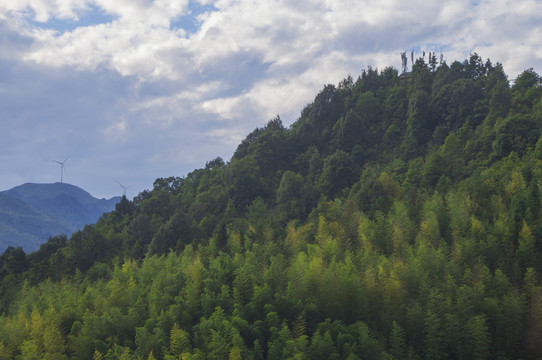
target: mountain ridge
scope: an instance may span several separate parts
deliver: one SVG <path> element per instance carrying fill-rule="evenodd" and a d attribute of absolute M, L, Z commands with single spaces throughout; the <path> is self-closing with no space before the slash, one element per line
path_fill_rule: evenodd
<path fill-rule="evenodd" d="M 85 225 L 96 222 L 103 213 L 113 210 L 120 197 L 114 197 L 110 199 L 97 199 L 85 190 L 70 184 L 56 182 L 58 183 L 26 183 L 1 192 L 0 211 L 0 249 L 4 249 L 9 246 L 20 246 L 26 251 L 34 251 L 51 236 L 62 234 L 70 235 Z"/>

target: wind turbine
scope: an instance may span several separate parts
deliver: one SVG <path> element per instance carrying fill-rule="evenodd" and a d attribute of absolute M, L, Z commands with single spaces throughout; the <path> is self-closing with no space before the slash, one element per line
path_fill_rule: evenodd
<path fill-rule="evenodd" d="M 67 172 L 65 168 L 65 164 L 69 158 L 71 156 L 69 156 L 61 162 L 60 161 L 52 160 L 54 162 L 60 165 L 61 167 L 60 171 L 61 173 L 61 184 L 63 181 L 63 173 L 66 172 Z"/>
<path fill-rule="evenodd" d="M 126 187 L 123 185 L 118 181 L 116 181 L 123 189 L 124 193 L 123 191 L 123 196 L 126 197 L 126 193 L 127 187 Z"/>

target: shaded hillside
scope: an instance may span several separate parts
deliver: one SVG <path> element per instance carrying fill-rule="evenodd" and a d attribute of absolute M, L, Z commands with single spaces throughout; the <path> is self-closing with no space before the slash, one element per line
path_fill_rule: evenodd
<path fill-rule="evenodd" d="M 467 61 L 439 65 L 418 60 L 410 74 L 400 76 L 394 68 L 364 71 L 356 80 L 349 76 L 337 85 L 326 85 L 289 129 L 284 127 L 279 116 L 246 136 L 229 162 L 217 158 L 184 177 L 161 178 L 131 201 L 123 197 L 114 210 L 70 237 L 54 237 L 32 254 L 11 247 L 0 258 L 0 312 L 0 358 L 151 359 L 535 359 L 542 358 L 542 195 L 542 85 L 540 76 L 530 68 L 510 83 L 501 66 L 473 55 Z"/>
<path fill-rule="evenodd" d="M 8 246 L 20 246 L 27 251 L 33 251 L 38 249 L 40 244 L 46 241 L 48 237 L 64 233 L 70 235 L 78 229 L 82 229 L 84 225 L 96 222 L 103 213 L 113 210 L 120 197 L 116 197 L 108 200 L 94 198 L 87 192 L 75 186 L 65 183 L 43 184 L 28 184 L 21 185 L 0 193 L 4 201 L 0 203 L 0 209 L 3 215 L 0 219 L 3 225 L 0 234 L 0 249 L 4 249 Z"/>
<path fill-rule="evenodd" d="M 19 246 L 28 252 L 33 251 L 38 249 L 40 244 L 46 241 L 49 237 L 54 235 L 71 233 L 76 230 L 69 222 L 61 222 L 46 215 L 20 200 L 0 193 L 0 248 L 2 252 L 9 246 L 15 247 Z"/>

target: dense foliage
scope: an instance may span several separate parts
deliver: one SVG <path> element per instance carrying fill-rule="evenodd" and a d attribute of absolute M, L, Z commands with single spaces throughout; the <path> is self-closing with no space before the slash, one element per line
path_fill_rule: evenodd
<path fill-rule="evenodd" d="M 220 157 L 182 178 L 157 179 L 152 190 L 143 192 L 131 201 L 123 198 L 114 211 L 70 237 L 56 236 L 28 255 L 19 248 L 8 248 L 0 257 L 0 359 L 531 359 L 542 358 L 542 197 L 542 89 L 540 76 L 531 69 L 524 72 L 510 85 L 502 67 L 474 55 L 467 61 L 438 66 L 418 60 L 411 73 L 399 75 L 393 68 L 364 71 L 358 79 L 346 78 L 337 86 L 327 85 L 302 112 L 300 118 L 287 130 L 278 117 L 248 135 L 227 164 Z"/>

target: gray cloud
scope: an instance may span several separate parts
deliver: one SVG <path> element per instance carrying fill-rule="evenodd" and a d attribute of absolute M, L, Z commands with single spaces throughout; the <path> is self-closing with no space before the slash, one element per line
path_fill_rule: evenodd
<path fill-rule="evenodd" d="M 230 157 L 239 141 L 250 131 L 279 114 L 287 124 L 294 121 L 302 109 L 326 83 L 337 83 L 349 73 L 356 77 L 364 67 L 400 66 L 399 52 L 413 49 L 444 50 L 447 61 L 467 58 L 472 51 L 502 63 L 512 79 L 527 67 L 542 71 L 542 3 L 529 1 L 449 1 L 442 5 L 424 2 L 391 0 L 384 2 L 356 1 L 327 2 L 323 1 L 199 1 L 193 5 L 186 1 L 77 0 L 0 0 L 0 142 L 0 159 L 4 165 L 0 178 L 0 188 L 6 189 L 24 182 L 57 182 L 58 172 L 51 160 L 70 156 L 66 180 L 99 196 L 119 195 L 122 190 L 114 180 L 131 187 L 129 196 L 151 186 L 156 177 L 184 174 L 215 156 Z"/>

